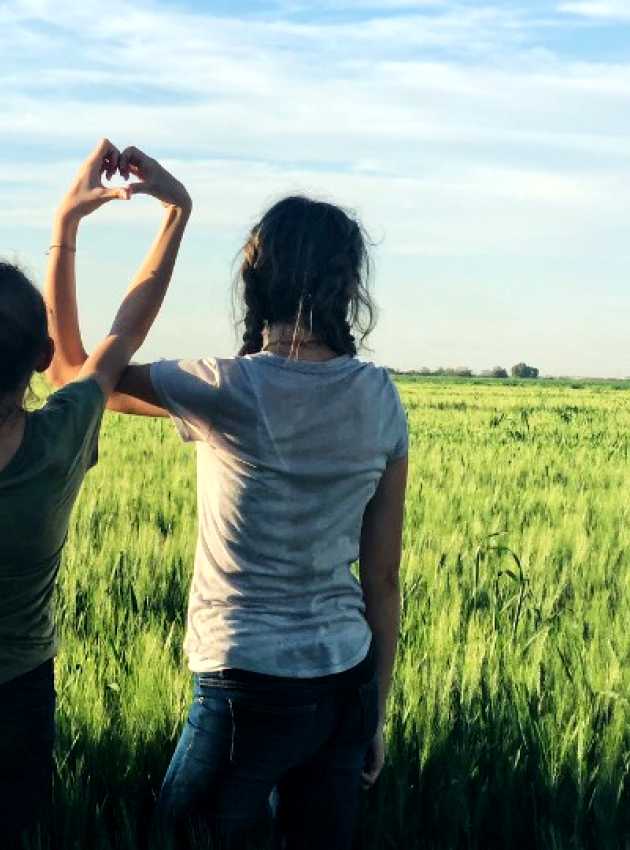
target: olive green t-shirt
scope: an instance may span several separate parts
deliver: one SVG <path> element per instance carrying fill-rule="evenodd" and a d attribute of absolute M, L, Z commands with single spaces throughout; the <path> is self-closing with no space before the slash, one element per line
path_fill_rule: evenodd
<path fill-rule="evenodd" d="M 0 473 L 0 684 L 32 670 L 56 654 L 57 644 L 52 607 L 52 598 L 63 546 L 66 540 L 71 512 L 86 473 L 96 462 L 98 438 L 105 402 L 101 389 L 94 378 L 73 382 L 51 395 L 43 409 L 28 414 L 22 443 L 9 463 Z"/>

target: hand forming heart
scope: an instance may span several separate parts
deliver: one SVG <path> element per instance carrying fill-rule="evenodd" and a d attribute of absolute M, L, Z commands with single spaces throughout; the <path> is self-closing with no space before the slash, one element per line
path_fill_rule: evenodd
<path fill-rule="evenodd" d="M 174 207 L 190 212 L 191 199 L 184 186 L 155 160 L 134 147 L 128 147 L 122 153 L 107 139 L 103 139 L 82 165 L 71 187 L 65 196 L 58 211 L 58 217 L 73 224 L 111 200 L 130 200 L 134 194 L 148 194 L 157 198 L 167 207 Z M 110 180 L 117 171 L 126 181 L 132 176 L 138 179 L 122 187 L 105 187 L 102 182 L 102 174 Z"/>

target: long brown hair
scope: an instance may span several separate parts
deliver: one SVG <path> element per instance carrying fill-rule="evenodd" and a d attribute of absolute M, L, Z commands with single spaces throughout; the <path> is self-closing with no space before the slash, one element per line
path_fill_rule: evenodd
<path fill-rule="evenodd" d="M 242 301 L 244 330 L 240 355 L 256 353 L 262 349 L 264 326 L 276 323 L 300 323 L 337 354 L 355 355 L 375 325 L 376 308 L 369 292 L 370 262 L 367 238 L 359 222 L 347 212 L 334 205 L 300 196 L 291 196 L 280 201 L 270 208 L 253 228 L 242 250 L 242 262 L 235 282 L 237 293 Z"/>
<path fill-rule="evenodd" d="M 14 265 L 0 261 L 0 404 L 7 395 L 11 395 L 27 385 L 48 342 L 48 330 L 46 310 L 42 295 L 30 281 L 21 269 Z"/>

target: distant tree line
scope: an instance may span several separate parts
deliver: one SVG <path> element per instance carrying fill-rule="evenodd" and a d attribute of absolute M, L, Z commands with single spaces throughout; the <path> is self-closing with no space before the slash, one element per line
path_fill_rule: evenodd
<path fill-rule="evenodd" d="M 511 373 L 513 377 L 522 378 L 532 378 L 534 379 L 539 377 L 539 369 L 535 367 L 530 366 L 525 363 L 521 362 L 512 367 Z"/>
<path fill-rule="evenodd" d="M 539 377 L 539 369 L 522 362 L 511 367 L 510 373 L 503 366 L 496 366 L 490 369 L 482 371 L 478 375 L 469 368 L 464 366 L 454 367 L 440 367 L 433 369 L 426 367 L 410 370 L 400 370 L 390 369 L 391 372 L 397 374 L 410 374 L 426 376 L 445 377 L 461 377 L 465 378 L 474 377 L 479 377 L 503 379 L 507 379 L 511 373 L 512 377 L 519 378 L 534 379 Z"/>

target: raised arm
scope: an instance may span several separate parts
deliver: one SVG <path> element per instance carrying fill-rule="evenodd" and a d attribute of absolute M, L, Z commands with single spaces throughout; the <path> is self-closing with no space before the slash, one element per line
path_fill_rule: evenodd
<path fill-rule="evenodd" d="M 127 200 L 130 196 L 126 189 L 108 189 L 102 186 L 101 179 L 104 172 L 109 179 L 117 171 L 120 153 L 108 139 L 103 139 L 82 165 L 72 185 L 62 200 L 54 219 L 44 291 L 48 314 L 49 331 L 55 343 L 55 356 L 47 374 L 55 385 L 60 386 L 75 378 L 87 358 L 80 334 L 76 297 L 75 258 L 79 225 L 82 218 L 113 199 Z"/>
<path fill-rule="evenodd" d="M 391 687 L 400 623 L 400 594 L 399 575 L 402 547 L 402 535 L 407 474 L 407 456 L 393 461 L 387 466 L 375 493 L 365 510 L 362 527 L 360 549 L 360 579 L 366 607 L 366 618 L 372 630 L 379 690 L 379 727 L 369 752 L 363 776 L 364 785 L 369 786 L 375 782 L 384 764 L 384 741 L 383 732 L 388 697 Z"/>
<path fill-rule="evenodd" d="M 49 331 L 55 343 L 56 353 L 47 375 L 59 387 L 78 377 L 93 375 L 109 397 L 128 364 L 130 359 L 143 342 L 158 312 L 170 280 L 181 241 L 191 210 L 191 201 L 184 187 L 154 160 L 134 148 L 127 149 L 121 155 L 109 141 L 103 140 L 81 168 L 73 185 L 63 200 L 55 219 L 45 290 L 49 319 Z M 76 302 L 75 257 L 77 235 L 81 219 L 110 199 L 129 198 L 138 193 L 150 194 L 161 200 L 165 208 L 165 216 L 155 241 L 127 291 L 110 331 L 90 356 L 86 353 L 81 339 Z M 166 415 L 159 406 L 114 393 L 108 404 L 110 408 L 151 415 Z M 131 172 L 141 180 L 121 189 L 107 189 L 101 185 L 101 175 L 106 172 L 110 177 L 117 168 L 127 178 Z"/>

